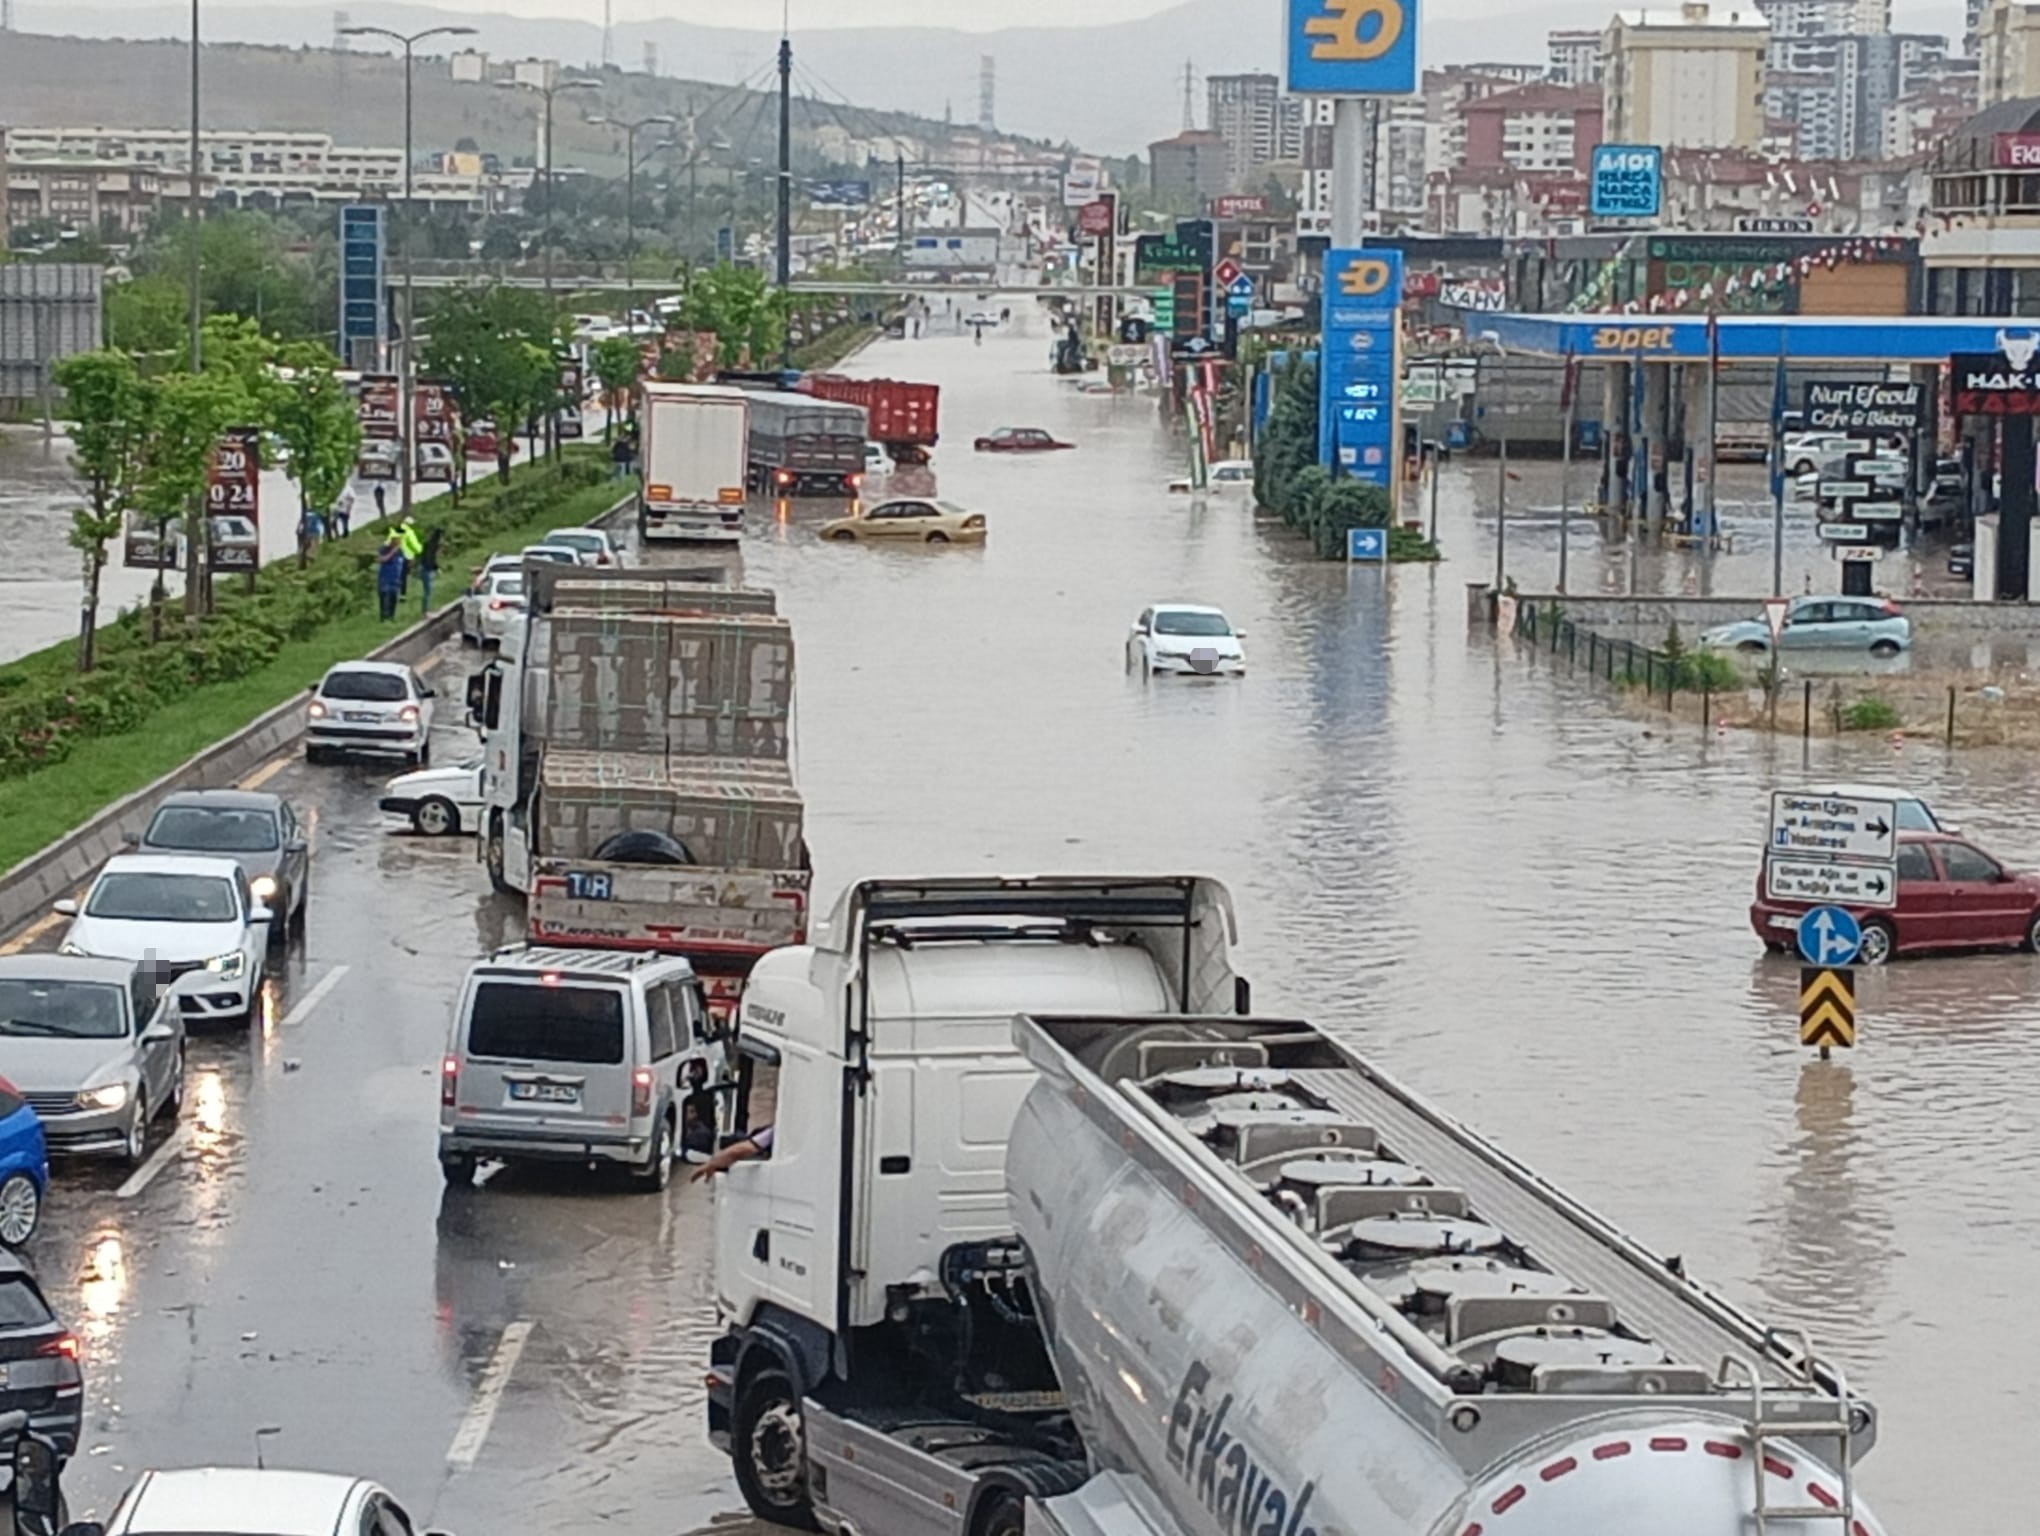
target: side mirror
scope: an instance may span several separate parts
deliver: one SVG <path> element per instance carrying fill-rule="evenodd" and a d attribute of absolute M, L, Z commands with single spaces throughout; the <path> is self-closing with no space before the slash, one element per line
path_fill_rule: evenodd
<path fill-rule="evenodd" d="M 304 853 L 308 847 L 307 841 L 301 837 L 290 839 L 285 845 L 285 851 L 293 855 Z"/>
<path fill-rule="evenodd" d="M 437 692 L 435 688 L 429 685 L 422 685 L 419 691 L 421 698 L 429 699 L 437 697 Z"/>
<path fill-rule="evenodd" d="M 56 914 L 65 916 L 76 917 L 79 912 L 79 904 L 75 899 L 65 898 L 54 903 L 52 909 Z"/>
<path fill-rule="evenodd" d="M 13 1529 L 17 1536 L 58 1536 L 58 1524 L 63 1503 L 59 1487 L 58 1459 L 55 1445 L 36 1434 L 23 1432 L 15 1443 L 12 1455 L 13 1479 Z"/>
<path fill-rule="evenodd" d="M 273 921 L 274 915 L 272 910 L 266 905 L 258 902 L 251 907 L 248 920 L 252 924 L 265 924 Z"/>
<path fill-rule="evenodd" d="M 144 1044 L 157 1044 L 171 1040 L 176 1032 L 166 1023 L 157 1023 L 146 1029 L 140 1037 Z"/>

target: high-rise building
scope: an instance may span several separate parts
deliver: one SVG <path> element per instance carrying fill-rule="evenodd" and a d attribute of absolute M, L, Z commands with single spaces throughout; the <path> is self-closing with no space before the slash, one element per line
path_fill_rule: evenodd
<path fill-rule="evenodd" d="M 1575 86 L 1597 84 L 1602 80 L 1602 33 L 1596 30 L 1552 30 L 1547 34 L 1548 77 L 1554 84 Z"/>
<path fill-rule="evenodd" d="M 1274 74 L 1208 75 L 1208 128 L 1225 142 L 1230 190 L 1249 190 L 1255 182 L 1257 169 L 1282 156 L 1282 95 L 1280 81 Z"/>
<path fill-rule="evenodd" d="M 1678 12 L 1617 12 L 1604 34 L 1604 115 L 1608 142 L 1658 145 L 1667 148 L 1730 148 L 1756 152 L 1765 137 L 1764 75 L 1771 28 L 1760 12 L 1717 12 L 1704 0 L 1686 0 Z"/>
<path fill-rule="evenodd" d="M 2040 94 L 2040 5 L 2026 0 L 1988 0 L 1979 21 L 1978 44 L 1979 72 L 1979 108 L 1986 109 L 2002 102 Z"/>
<path fill-rule="evenodd" d="M 1593 146 L 1601 141 L 1602 93 L 1591 86 L 1564 86 L 1541 83 L 1489 95 L 1466 105 L 1465 165 L 1472 168 L 1508 167 L 1519 171 L 1540 172 L 1586 170 Z"/>

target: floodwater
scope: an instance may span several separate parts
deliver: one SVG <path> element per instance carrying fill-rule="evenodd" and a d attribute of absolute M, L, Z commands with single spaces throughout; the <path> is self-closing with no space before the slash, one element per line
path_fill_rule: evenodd
<path fill-rule="evenodd" d="M 1492 568 L 1475 510 L 1482 465 L 1449 469 L 1440 508 L 1446 564 L 1377 571 L 1309 561 L 1235 496 L 1169 496 L 1180 459 L 1152 400 L 1084 394 L 1045 372 L 1047 341 L 1029 316 L 1019 335 L 881 343 L 855 369 L 942 382 L 945 436 L 933 481 L 991 521 L 985 548 L 824 545 L 825 503 L 755 508 L 744 551 L 748 580 L 776 588 L 800 644 L 799 759 L 821 899 L 866 874 L 1154 870 L 1210 872 L 1232 885 L 1257 1006 L 1317 1020 L 1771 1323 L 1808 1330 L 1884 1412 L 1859 1485 L 1893 1530 L 2020 1531 L 2040 1485 L 2025 1444 L 2036 1404 L 2025 1305 L 2040 1225 L 2039 1071 L 2027 1042 L 2040 963 L 2027 955 L 1903 964 L 1862 978 L 1860 1049 L 1823 1064 L 1795 1044 L 1796 966 L 1764 957 L 1745 921 L 1769 788 L 1831 777 L 1904 782 L 2015 864 L 2040 864 L 2029 759 L 1854 743 L 1747 740 L 1635 715 L 1540 655 L 1466 627 L 1465 587 Z M 443 1193 L 433 1160 L 436 1072 L 448 1011 L 467 963 L 516 932 L 516 908 L 490 895 L 467 840 L 430 844 L 380 827 L 374 767 L 311 771 L 292 760 L 269 780 L 318 817 L 309 938 L 283 961 L 255 1031 L 195 1042 L 183 1144 L 140 1189 L 116 1171 L 63 1170 L 35 1262 L 85 1340 L 90 1410 L 71 1503 L 101 1511 L 140 1466 L 253 1459 L 363 1472 L 394 1488 L 420 1522 L 466 1532 L 731 1529 L 741 1511 L 725 1466 L 702 1439 L 700 1376 L 714 1324 L 705 1190 L 643 1196 L 569 1175 L 497 1175 L 476 1191 Z M 1125 630 L 1144 605 L 1172 597 L 1222 603 L 1247 635 L 1246 679 L 1145 681 L 1123 670 Z M 1045 426 L 1079 447 L 1037 459 L 972 455 L 970 438 L 1002 424 Z M 469 660 L 448 649 L 436 676 L 454 695 Z M 458 754 L 464 733 L 442 722 L 439 760 Z"/>

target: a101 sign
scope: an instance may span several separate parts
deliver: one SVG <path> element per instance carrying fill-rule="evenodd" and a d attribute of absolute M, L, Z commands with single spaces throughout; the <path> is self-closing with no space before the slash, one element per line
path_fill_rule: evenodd
<path fill-rule="evenodd" d="M 1601 144 L 1594 148 L 1590 176 L 1590 216 L 1598 218 L 1656 218 L 1660 212 L 1662 197 L 1662 149 L 1655 145 Z"/>
<path fill-rule="evenodd" d="M 1414 94 L 1418 88 L 1419 0 L 1289 0 L 1287 86 L 1292 93 L 1349 96 Z"/>

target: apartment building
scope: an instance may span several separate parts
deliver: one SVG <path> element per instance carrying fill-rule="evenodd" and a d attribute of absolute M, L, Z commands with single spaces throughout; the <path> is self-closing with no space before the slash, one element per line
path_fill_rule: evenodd
<path fill-rule="evenodd" d="M 1608 141 L 1682 147 L 1758 149 L 1765 135 L 1764 76 L 1772 29 L 1760 10 L 1720 9 L 1701 0 L 1688 0 L 1676 10 L 1618 12 L 1604 33 L 1604 117 Z"/>

